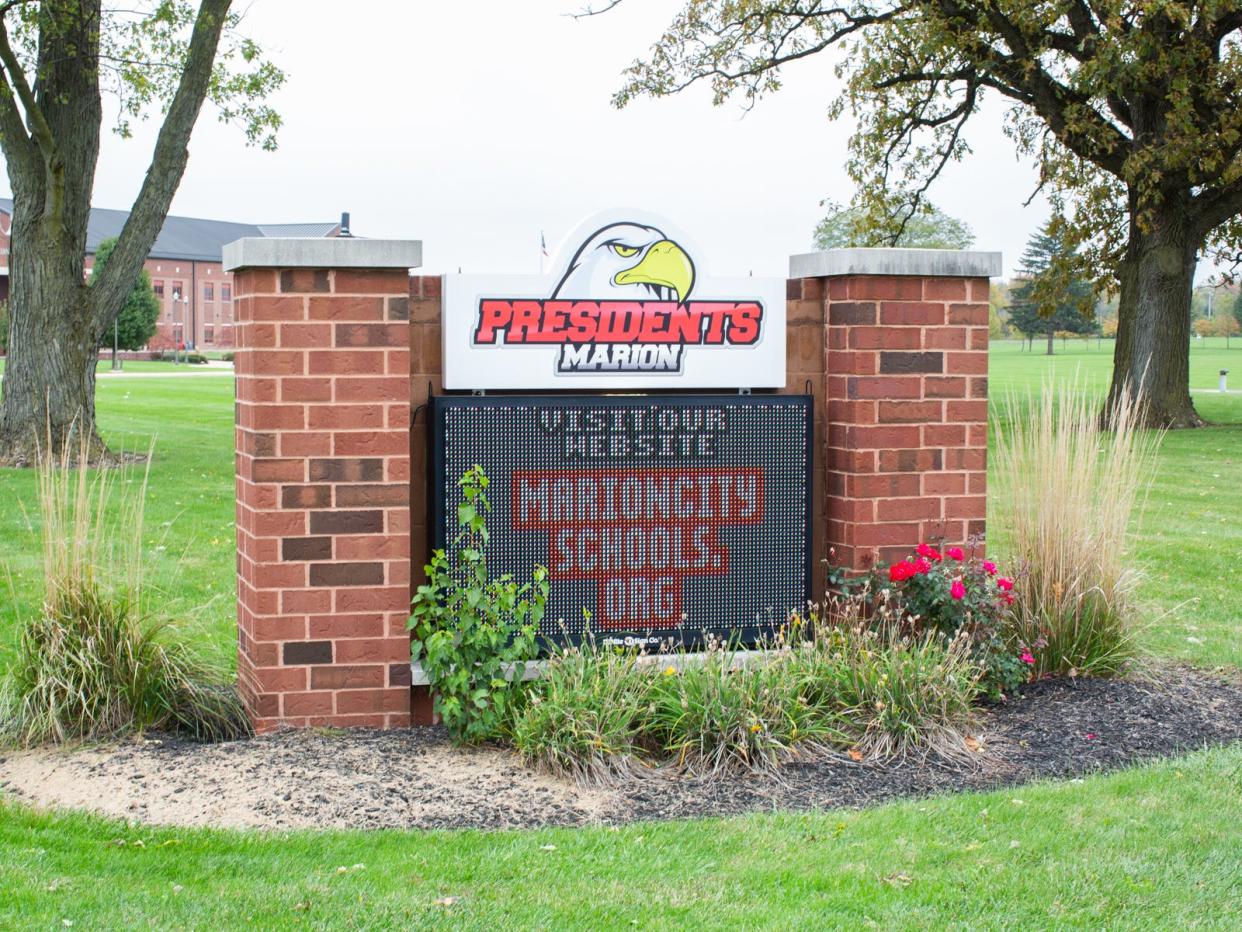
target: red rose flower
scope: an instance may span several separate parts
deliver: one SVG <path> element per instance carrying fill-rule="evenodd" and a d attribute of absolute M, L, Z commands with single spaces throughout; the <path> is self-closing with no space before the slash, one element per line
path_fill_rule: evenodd
<path fill-rule="evenodd" d="M 997 568 L 996 564 L 990 561 L 984 561 L 982 565 L 984 570 L 990 575 L 995 576 L 997 572 Z"/>
<path fill-rule="evenodd" d="M 960 600 L 964 598 L 966 594 L 966 589 L 964 584 L 960 578 L 952 580 L 950 592 L 952 598 L 956 600 Z"/>
<path fill-rule="evenodd" d="M 1004 577 L 998 577 L 996 581 L 999 589 L 1007 592 L 1013 589 L 1013 581 Z"/>
<path fill-rule="evenodd" d="M 953 547 L 946 550 L 946 552 L 948 557 L 959 562 L 964 559 L 964 553 L 961 547 Z"/>
<path fill-rule="evenodd" d="M 893 564 L 889 569 L 889 579 L 893 582 L 900 582 L 910 578 L 914 573 L 913 564 L 904 561 Z"/>
<path fill-rule="evenodd" d="M 924 575 L 930 572 L 931 566 L 930 562 L 924 558 L 920 558 L 913 564 L 914 568 L 914 574 L 920 575 Z"/>
<path fill-rule="evenodd" d="M 917 548 L 917 553 L 923 557 L 935 561 L 939 561 L 943 558 L 939 552 L 926 543 L 922 543 Z"/>

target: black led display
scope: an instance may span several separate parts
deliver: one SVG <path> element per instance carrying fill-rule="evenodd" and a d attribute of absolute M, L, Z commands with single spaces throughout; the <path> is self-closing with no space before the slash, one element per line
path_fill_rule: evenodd
<path fill-rule="evenodd" d="M 509 573 L 526 580 L 536 564 L 549 568 L 550 600 L 541 633 L 550 642 L 579 641 L 588 625 L 598 640 L 653 649 L 666 642 L 694 647 L 708 635 L 751 643 L 783 623 L 791 610 L 805 604 L 809 590 L 809 506 L 811 406 L 810 396 L 557 396 L 437 397 L 433 403 L 433 538 L 439 548 L 454 539 L 460 476 L 473 464 L 481 465 L 490 479 L 489 567 L 493 574 Z"/>

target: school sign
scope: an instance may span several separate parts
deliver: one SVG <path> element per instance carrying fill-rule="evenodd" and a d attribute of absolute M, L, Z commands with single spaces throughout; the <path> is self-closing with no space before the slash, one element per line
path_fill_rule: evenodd
<path fill-rule="evenodd" d="M 336 239 L 244 239 L 225 247 L 225 265 L 235 275 L 239 685 L 257 729 L 315 725 L 395 727 L 430 721 L 430 699 L 412 667 L 405 619 L 431 549 L 452 541 L 461 472 L 478 462 L 491 478 L 490 566 L 523 577 L 538 563 L 549 568 L 551 601 L 542 633 L 545 643 L 580 640 L 588 630 L 606 642 L 652 649 L 670 643 L 694 647 L 707 636 L 754 641 L 822 591 L 828 555 L 847 568 L 899 557 L 922 539 L 956 544 L 982 532 L 986 506 L 987 278 L 1000 272 L 999 254 L 932 250 L 837 250 L 792 257 L 788 279 L 750 278 L 715 269 L 686 231 L 665 218 L 625 209 L 593 217 L 568 236 L 546 275 L 410 275 L 422 262 L 419 242 Z"/>

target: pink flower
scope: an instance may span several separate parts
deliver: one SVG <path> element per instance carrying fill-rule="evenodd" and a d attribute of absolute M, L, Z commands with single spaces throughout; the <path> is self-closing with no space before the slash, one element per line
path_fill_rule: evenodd
<path fill-rule="evenodd" d="M 929 545 L 930 544 L 922 543 L 917 547 L 917 553 L 921 556 L 929 559 L 933 561 L 939 561 L 943 558 L 940 553 Z"/>
<path fill-rule="evenodd" d="M 1087 741 L 1088 740 L 1095 740 L 1097 736 L 1095 733 L 1086 733 L 1085 737 Z"/>
<path fill-rule="evenodd" d="M 990 561 L 984 561 L 982 565 L 984 570 L 990 575 L 996 575 L 997 569 L 996 564 Z"/>
<path fill-rule="evenodd" d="M 998 577 L 996 581 L 999 589 L 1007 592 L 1013 590 L 1013 581 L 1004 577 Z"/>
<path fill-rule="evenodd" d="M 948 548 L 946 552 L 948 557 L 959 562 L 964 559 L 964 553 L 961 547 L 951 547 L 953 548 Z"/>
<path fill-rule="evenodd" d="M 960 600 L 964 598 L 966 594 L 966 589 L 964 584 L 960 578 L 952 580 L 950 591 L 951 597 L 956 600 Z"/>
<path fill-rule="evenodd" d="M 1029 665 L 1033 665 L 1035 662 L 1035 658 L 1029 650 L 1024 650 L 1020 656 L 1021 661 Z"/>
<path fill-rule="evenodd" d="M 1003 602 L 1007 605 L 1011 605 L 1015 603 L 1015 598 L 1010 592 L 1002 593 L 1002 598 Z"/>

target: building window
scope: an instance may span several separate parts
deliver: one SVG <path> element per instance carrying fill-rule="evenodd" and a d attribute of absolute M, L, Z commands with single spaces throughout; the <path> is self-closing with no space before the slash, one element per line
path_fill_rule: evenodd
<path fill-rule="evenodd" d="M 164 298 L 164 284 L 163 280 L 157 280 L 153 282 L 153 290 L 156 297 L 162 302 Z"/>
<path fill-rule="evenodd" d="M 213 327 L 210 323 L 204 326 L 203 336 L 205 344 L 212 344 L 214 341 L 214 336 Z"/>
<path fill-rule="evenodd" d="M 221 302 L 231 302 L 231 285 L 227 284 L 221 284 Z"/>
<path fill-rule="evenodd" d="M 214 288 L 212 283 L 204 283 L 203 288 L 203 295 L 204 301 L 209 302 L 214 301 Z"/>
<path fill-rule="evenodd" d="M 180 299 L 185 297 L 184 292 L 184 283 L 181 281 L 172 281 L 172 295 L 174 299 Z"/>

